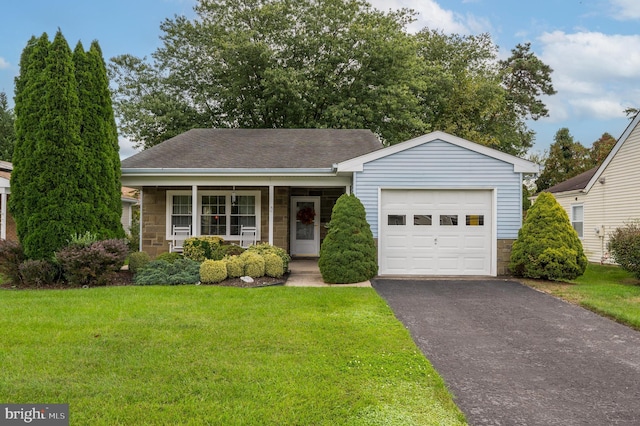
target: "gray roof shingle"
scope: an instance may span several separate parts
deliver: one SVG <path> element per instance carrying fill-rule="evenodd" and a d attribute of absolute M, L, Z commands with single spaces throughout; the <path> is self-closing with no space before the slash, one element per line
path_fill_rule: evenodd
<path fill-rule="evenodd" d="M 123 160 L 121 165 L 123 169 L 129 168 L 226 169 L 296 169 L 331 168 L 333 164 L 375 151 L 384 147 L 371 131 L 362 129 L 193 129 L 186 132 Z"/>
<path fill-rule="evenodd" d="M 594 168 L 573 177 L 557 184 L 545 190 L 545 192 L 556 193 L 578 190 L 584 189 L 588 183 L 594 175 L 598 169 L 598 167 L 594 167 Z"/>

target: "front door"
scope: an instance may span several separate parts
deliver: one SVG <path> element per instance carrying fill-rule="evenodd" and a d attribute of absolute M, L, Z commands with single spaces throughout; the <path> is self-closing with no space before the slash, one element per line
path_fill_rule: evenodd
<path fill-rule="evenodd" d="M 291 200 L 291 255 L 296 256 L 318 256 L 320 249 L 320 197 L 306 197 L 292 197 Z"/>

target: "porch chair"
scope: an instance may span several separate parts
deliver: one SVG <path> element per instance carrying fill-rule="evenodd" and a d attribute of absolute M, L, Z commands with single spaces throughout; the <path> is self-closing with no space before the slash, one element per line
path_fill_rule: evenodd
<path fill-rule="evenodd" d="M 239 245 L 245 249 L 251 246 L 256 244 L 257 238 L 257 228 L 253 227 L 241 226 L 240 236 L 240 240 Z"/>
<path fill-rule="evenodd" d="M 183 244 L 185 240 L 191 236 L 191 226 L 176 226 L 174 225 L 172 229 L 172 239 L 169 244 L 170 246 L 170 252 L 181 253 L 183 252 Z"/>

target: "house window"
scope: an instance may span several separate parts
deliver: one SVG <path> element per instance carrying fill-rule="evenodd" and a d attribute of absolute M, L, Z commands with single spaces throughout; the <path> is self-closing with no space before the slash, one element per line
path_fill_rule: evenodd
<path fill-rule="evenodd" d="M 256 227 L 256 209 L 255 196 L 246 195 L 244 196 L 236 196 L 236 202 L 231 207 L 231 217 L 230 215 L 231 222 L 230 235 L 240 235 L 240 231 L 242 226 Z"/>
<path fill-rule="evenodd" d="M 226 197 L 223 195 L 209 195 L 201 197 L 201 235 L 225 235 L 227 222 L 226 218 Z"/>
<path fill-rule="evenodd" d="M 219 191 L 198 191 L 197 206 L 192 206 L 192 191 L 167 191 L 167 215 L 171 218 L 167 222 L 167 239 L 171 236 L 172 226 L 188 226 L 192 224 L 194 207 L 197 214 L 196 222 L 201 225 L 194 230 L 196 235 L 215 235 L 220 236 L 227 240 L 239 240 L 241 226 L 259 227 L 260 221 L 260 191 Z"/>
<path fill-rule="evenodd" d="M 172 195 L 172 201 L 171 218 L 170 223 L 172 227 L 177 226 L 181 227 L 190 226 L 192 223 L 192 197 L 189 195 Z"/>
<path fill-rule="evenodd" d="M 574 205 L 571 210 L 572 216 L 571 222 L 573 227 L 576 231 L 579 237 L 579 238 L 583 238 L 584 218 L 584 209 L 583 205 Z"/>

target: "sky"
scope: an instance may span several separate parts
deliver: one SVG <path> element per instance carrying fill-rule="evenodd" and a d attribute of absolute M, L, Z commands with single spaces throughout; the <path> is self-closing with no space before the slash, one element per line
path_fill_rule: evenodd
<path fill-rule="evenodd" d="M 409 8 L 417 12 L 416 20 L 407 30 L 414 32 L 426 27 L 450 34 L 470 35 L 488 33 L 499 48 L 500 59 L 506 59 L 518 43 L 531 43 L 531 51 L 553 69 L 552 82 L 558 94 L 543 99 L 550 112 L 549 117 L 527 123 L 536 133 L 535 144 L 530 153 L 542 153 L 548 149 L 559 129 L 567 127 L 575 140 L 589 147 L 606 131 L 618 139 L 630 122 L 624 112 L 627 107 L 640 108 L 640 0 L 542 0 L 522 2 L 511 0 L 368 0 L 375 7 L 382 10 Z M 121 54 L 149 57 L 162 43 L 160 25 L 164 20 L 178 14 L 193 18 L 195 0 L 22 0 L 3 2 L 0 8 L 0 91 L 7 93 L 11 107 L 13 105 L 14 81 L 19 72 L 19 56 L 32 35 L 39 36 L 45 31 L 51 40 L 59 28 L 72 48 L 80 40 L 87 49 L 93 40 L 98 40 L 106 60 Z M 127 157 L 135 152 L 130 142 L 121 137 L 121 158 Z"/>

